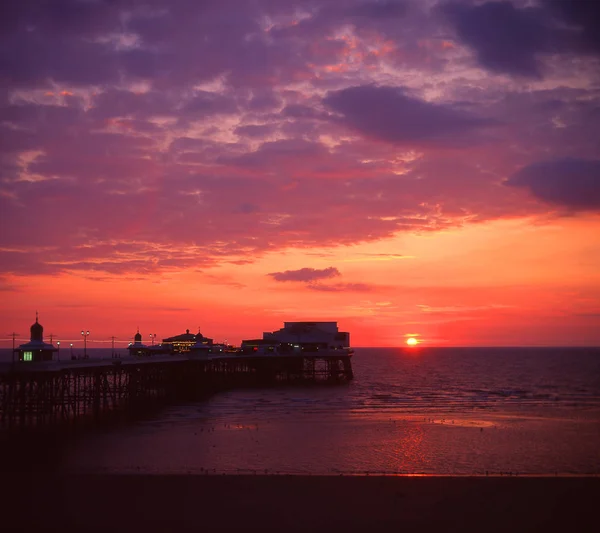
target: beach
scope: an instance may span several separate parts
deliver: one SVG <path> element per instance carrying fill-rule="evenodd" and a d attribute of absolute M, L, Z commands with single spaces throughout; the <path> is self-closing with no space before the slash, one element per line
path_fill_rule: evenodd
<path fill-rule="evenodd" d="M 597 531 L 597 502 L 600 495 L 600 477 L 435 477 L 373 476 L 219 476 L 79 475 L 71 476 L 23 474 L 3 476 L 3 485 L 7 490 L 3 499 L 3 531 L 294 531 L 370 531 L 476 531 L 480 532 Z"/>

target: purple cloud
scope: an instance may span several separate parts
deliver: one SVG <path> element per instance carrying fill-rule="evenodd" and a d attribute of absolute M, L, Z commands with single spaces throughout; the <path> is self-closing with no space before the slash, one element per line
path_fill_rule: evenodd
<path fill-rule="evenodd" d="M 370 292 L 375 290 L 377 288 L 375 286 L 363 283 L 345 283 L 331 284 L 313 283 L 308 285 L 308 288 L 312 290 L 324 292 Z"/>
<path fill-rule="evenodd" d="M 552 48 L 516 34 L 523 52 L 515 70 L 541 72 L 544 53 L 579 54 L 581 61 L 555 62 L 553 79 L 542 91 L 501 82 L 479 72 L 457 84 L 456 73 L 465 71 L 464 56 L 449 36 L 439 10 L 424 10 L 422 2 L 382 0 L 255 0 L 145 0 L 23 2 L 4 2 L 0 8 L 0 172 L 0 227 L 11 229 L 0 233 L 0 273 L 47 273 L 90 270 L 127 274 L 253 262 L 262 254 L 288 247 L 335 246 L 385 239 L 404 231 L 422 232 L 464 225 L 466 219 L 480 221 L 547 210 L 543 202 L 532 202 L 499 182 L 552 152 L 557 159 L 591 160 L 597 157 L 600 101 L 594 83 L 594 65 L 586 62 L 596 43 L 592 4 L 548 0 L 537 4 L 543 19 L 529 20 L 528 10 L 465 1 L 451 18 L 455 25 L 474 20 L 485 26 L 485 10 L 502 9 L 508 24 L 540 27 L 554 35 Z M 509 71 L 514 49 L 498 50 L 480 36 L 458 35 L 484 61 Z M 333 284 L 310 288 L 327 291 L 361 284 Z M 577 80 L 577 88 L 564 86 L 565 80 Z M 535 189 L 532 180 L 519 186 Z"/>
<path fill-rule="evenodd" d="M 238 109 L 236 103 L 232 99 L 222 95 L 205 91 L 198 91 L 195 95 L 183 108 L 183 112 L 185 116 L 190 116 L 193 118 L 205 117 L 217 114 L 230 114 L 235 113 Z"/>
<path fill-rule="evenodd" d="M 469 4 L 454 2 L 442 4 L 441 10 L 452 21 L 459 39 L 473 49 L 481 66 L 495 72 L 530 78 L 542 78 L 544 73 L 543 56 L 557 53 L 566 54 L 581 53 L 598 54 L 600 50 L 600 9 L 597 2 L 585 0 L 543 0 L 541 6 L 518 8 L 510 1 L 490 1 L 479 4 Z"/>
<path fill-rule="evenodd" d="M 600 3 L 596 1 L 584 0 L 541 0 L 547 9 L 559 19 L 576 28 L 576 30 L 571 33 L 569 43 L 573 48 L 581 52 L 595 54 L 600 53 Z"/>
<path fill-rule="evenodd" d="M 260 168 L 279 169 L 292 159 L 296 165 L 300 163 L 299 159 L 309 162 L 326 154 L 326 150 L 324 146 L 319 143 L 312 142 L 300 139 L 291 139 L 289 140 L 281 140 L 263 143 L 258 150 L 234 157 L 225 157 L 221 159 L 221 163 L 244 167 L 245 169 Z"/>
<path fill-rule="evenodd" d="M 249 124 L 251 125 L 240 126 L 235 129 L 235 132 L 237 135 L 260 139 L 272 134 L 276 131 L 277 127 L 276 125 L 269 124 L 259 125 Z"/>
<path fill-rule="evenodd" d="M 429 143 L 454 144 L 467 134 L 486 126 L 494 125 L 495 121 L 476 117 L 468 113 L 452 107 L 431 103 L 406 95 L 402 89 L 386 86 L 365 85 L 331 92 L 324 98 L 324 104 L 334 111 L 341 114 L 340 122 L 368 137 L 398 144 L 412 144 Z"/>
<path fill-rule="evenodd" d="M 403 17 L 407 12 L 407 3 L 402 0 L 377 0 L 379 1 L 364 2 L 357 4 L 350 12 L 351 16 L 387 19 L 398 17 Z"/>
<path fill-rule="evenodd" d="M 536 54 L 547 48 L 550 37 L 548 29 L 540 20 L 539 9 L 518 9 L 509 1 L 498 2 L 494 1 L 478 5 L 469 5 L 454 3 L 445 5 L 444 10 L 454 22 L 459 37 L 476 52 L 479 64 L 493 71 L 532 77 L 541 77 Z"/>
<path fill-rule="evenodd" d="M 282 272 L 269 273 L 268 275 L 277 281 L 283 282 L 287 281 L 298 282 L 311 282 L 341 276 L 341 274 L 336 267 L 329 267 L 324 269 L 304 268 L 297 270 L 289 270 Z"/>
<path fill-rule="evenodd" d="M 543 201 L 577 210 L 600 210 L 600 160 L 563 159 L 561 160 L 549 161 L 532 164 L 522 169 L 507 180 L 506 185 L 528 189 L 532 194 Z"/>
<path fill-rule="evenodd" d="M 175 110 L 175 102 L 170 100 L 167 95 L 159 91 L 151 91 L 140 94 L 127 90 L 109 88 L 92 97 L 92 108 L 88 113 L 91 117 L 101 119 L 126 116 L 133 116 L 137 118 L 146 118 L 156 115 L 164 115 L 173 113 Z"/>

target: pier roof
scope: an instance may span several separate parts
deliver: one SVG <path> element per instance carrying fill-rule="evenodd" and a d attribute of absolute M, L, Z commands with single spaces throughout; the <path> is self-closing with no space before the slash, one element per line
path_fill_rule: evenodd
<path fill-rule="evenodd" d="M 188 341 L 193 342 L 195 342 L 196 338 L 196 334 L 190 333 L 191 332 L 188 328 L 185 333 L 166 338 L 162 340 L 163 343 L 182 342 Z"/>

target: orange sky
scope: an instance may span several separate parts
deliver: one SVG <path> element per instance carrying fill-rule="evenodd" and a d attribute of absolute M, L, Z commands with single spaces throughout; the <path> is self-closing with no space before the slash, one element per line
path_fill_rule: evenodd
<path fill-rule="evenodd" d="M 264 255 L 252 264 L 236 265 L 226 264 L 201 271 L 191 268 L 139 279 L 89 272 L 10 279 L 17 289 L 5 297 L 1 320 L 7 332 L 18 331 L 23 339 L 37 308 L 46 333 L 81 343 L 79 329 L 89 329 L 91 345 L 103 346 L 113 334 L 124 345 L 139 327 L 148 342 L 150 332 L 161 338 L 200 327 L 204 335 L 234 343 L 280 327 L 284 320 L 338 320 L 340 328 L 351 332 L 354 346 L 391 346 L 403 344 L 408 335 L 416 335 L 421 344 L 434 346 L 465 345 L 591 345 L 600 343 L 600 278 L 599 217 L 582 216 L 544 222 L 530 217 L 472 225 L 462 228 L 424 234 L 405 234 L 367 244 L 306 250 L 292 249 Z M 313 290 L 306 282 L 275 282 L 267 273 L 291 270 L 298 264 L 310 263 L 317 270 L 336 265 L 341 275 L 327 282 L 335 291 Z"/>

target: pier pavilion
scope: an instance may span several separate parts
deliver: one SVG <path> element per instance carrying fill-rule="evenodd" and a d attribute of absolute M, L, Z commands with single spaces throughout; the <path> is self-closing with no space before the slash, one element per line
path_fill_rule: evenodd
<path fill-rule="evenodd" d="M 197 334 L 190 333 L 188 328 L 185 333 L 171 337 L 162 340 L 162 345 L 170 347 L 171 351 L 174 353 L 178 353 L 189 352 L 194 345 L 204 345 L 211 346 L 213 343 L 213 339 L 204 337 L 199 330 Z"/>
<path fill-rule="evenodd" d="M 138 328 L 137 332 L 134 337 L 134 342 L 128 346 L 129 353 L 133 356 L 135 355 L 139 356 L 144 355 L 148 355 L 149 351 L 149 347 L 142 343 L 142 336 Z"/>
<path fill-rule="evenodd" d="M 346 332 L 339 332 L 337 322 L 284 322 L 284 327 L 274 332 L 263 332 L 263 339 L 242 340 L 242 347 L 254 347 L 269 346 L 279 344 L 281 350 L 297 353 L 324 350 L 350 350 L 350 334 Z"/>
<path fill-rule="evenodd" d="M 59 350 L 52 345 L 43 341 L 43 326 L 38 321 L 38 315 L 36 311 L 36 321 L 30 328 L 30 342 L 21 345 L 14 351 L 18 353 L 18 361 L 29 362 L 51 361 L 53 358 L 53 354 Z"/>

